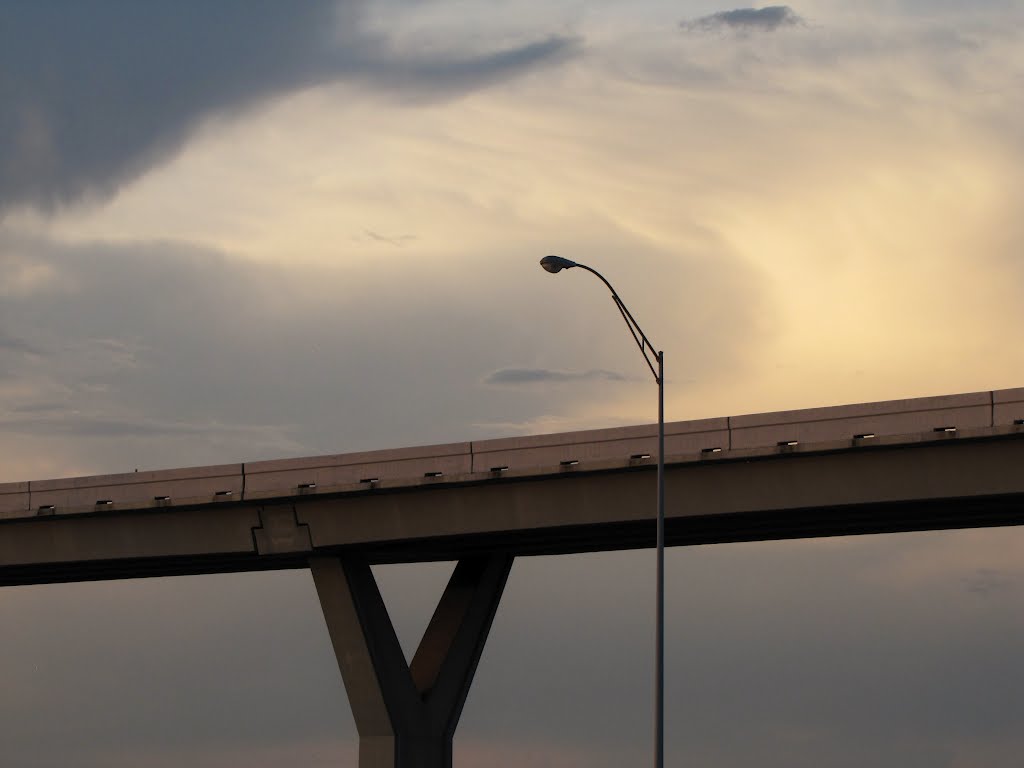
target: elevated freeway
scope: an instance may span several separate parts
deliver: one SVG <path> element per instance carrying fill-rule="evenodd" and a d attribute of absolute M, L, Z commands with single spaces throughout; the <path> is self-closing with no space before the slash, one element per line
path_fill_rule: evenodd
<path fill-rule="evenodd" d="M 655 425 L 639 426 L 261 462 L 0 484 L 0 585 L 160 575 L 306 567 L 309 555 L 357 551 L 373 563 L 459 558 L 468 553 L 501 549 L 517 556 L 653 546 Z M 1024 480 L 1024 389 L 998 391 L 678 422 L 666 424 L 667 520 L 669 545 L 1018 523 Z"/>
<path fill-rule="evenodd" d="M 451 766 L 451 739 L 511 564 L 516 556 L 647 547 L 654 544 L 656 426 L 639 426 L 348 454 L 100 476 L 0 484 L 0 585 L 310 567 L 316 585 L 360 734 L 360 766 Z M 1024 524 L 1024 392 L 1023 388 L 670 423 L 666 427 L 666 542 L 675 545 Z M 411 664 L 406 664 L 370 570 L 371 563 L 457 560 L 455 571 Z"/>

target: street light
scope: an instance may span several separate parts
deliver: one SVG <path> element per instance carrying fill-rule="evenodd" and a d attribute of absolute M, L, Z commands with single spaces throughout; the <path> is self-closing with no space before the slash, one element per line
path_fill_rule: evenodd
<path fill-rule="evenodd" d="M 600 273 L 586 265 L 554 255 L 547 255 L 540 260 L 540 265 L 547 271 L 553 274 L 565 269 L 578 267 L 595 275 L 607 286 L 617 307 L 635 340 L 658 386 L 658 456 L 657 467 L 656 606 L 655 671 L 655 768 L 663 768 L 664 760 L 664 497 L 664 352 L 655 349 L 609 282 Z M 652 360 L 652 356 L 657 363 L 657 368 Z"/>

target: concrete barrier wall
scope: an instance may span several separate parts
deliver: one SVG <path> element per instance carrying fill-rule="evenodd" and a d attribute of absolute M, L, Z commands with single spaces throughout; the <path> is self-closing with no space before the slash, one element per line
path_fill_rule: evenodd
<path fill-rule="evenodd" d="M 0 485 L 0 518 L 90 512 L 283 497 L 356 489 L 364 485 L 408 485 L 514 471 L 574 471 L 590 462 L 620 461 L 640 465 L 656 462 L 656 424 L 627 427 L 304 458 L 102 476 L 37 481 Z M 943 433 L 951 438 L 963 430 L 1024 423 L 1024 388 L 667 423 L 666 428 L 666 456 L 684 458 L 741 449 L 788 448 L 790 444 L 848 441 L 853 445 L 879 437 Z"/>
<path fill-rule="evenodd" d="M 237 501 L 243 497 L 243 464 L 224 465 L 39 481 L 32 481 L 29 485 L 31 513 L 39 515 L 108 511 L 124 508 L 166 507 L 174 505 Z"/>
<path fill-rule="evenodd" d="M 371 481 L 385 482 L 400 479 L 424 478 L 437 479 L 472 472 L 471 443 L 460 443 L 305 458 L 253 462 L 245 465 L 246 486 L 246 498 L 253 499 L 326 491 Z"/>
<path fill-rule="evenodd" d="M 866 435 L 886 436 L 927 432 L 946 429 L 965 429 L 992 426 L 992 392 L 924 398 L 739 416 L 730 418 L 731 447 L 735 449 L 763 447 L 788 443 L 819 442 L 854 439 Z"/>
<path fill-rule="evenodd" d="M 28 512 L 30 503 L 28 482 L 0 484 L 0 519 L 8 517 L 22 517 Z"/>
<path fill-rule="evenodd" d="M 547 466 L 559 466 L 565 463 L 615 459 L 645 461 L 644 456 L 657 458 L 657 424 L 628 427 L 478 441 L 472 444 L 474 472 L 487 472 L 503 467 L 516 470 Z M 666 423 L 665 442 L 666 455 L 697 453 L 704 449 L 728 447 L 728 418 L 715 418 L 695 421 Z"/>
<path fill-rule="evenodd" d="M 1000 425 L 1007 425 L 1019 422 L 1024 422 L 1024 388 L 993 391 L 993 423 Z"/>

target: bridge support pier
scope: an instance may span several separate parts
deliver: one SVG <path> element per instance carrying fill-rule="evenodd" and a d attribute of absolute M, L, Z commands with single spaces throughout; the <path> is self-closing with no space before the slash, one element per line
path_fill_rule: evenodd
<path fill-rule="evenodd" d="M 312 557 L 309 563 L 359 734 L 359 768 L 451 768 L 453 736 L 512 563 L 512 556 L 501 553 L 461 559 L 457 564 L 411 663 L 407 663 L 368 562 L 356 556 Z"/>

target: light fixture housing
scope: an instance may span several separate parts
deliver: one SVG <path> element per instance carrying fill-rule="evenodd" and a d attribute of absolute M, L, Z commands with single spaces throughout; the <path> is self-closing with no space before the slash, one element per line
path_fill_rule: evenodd
<path fill-rule="evenodd" d="M 547 255 L 540 260 L 540 265 L 547 271 L 551 273 L 556 273 L 562 270 L 578 266 L 576 262 L 554 255 Z"/>

